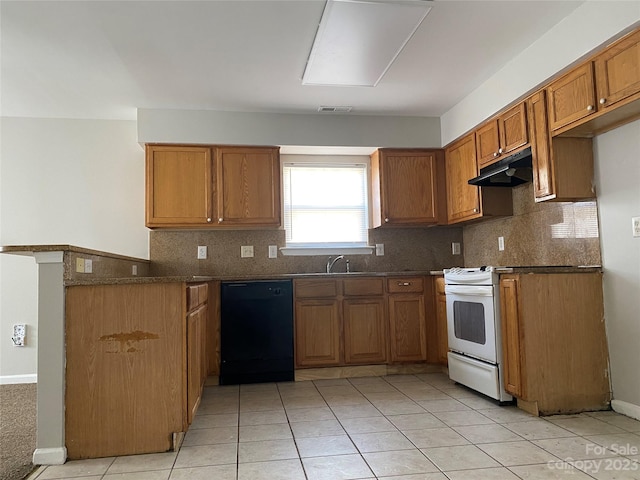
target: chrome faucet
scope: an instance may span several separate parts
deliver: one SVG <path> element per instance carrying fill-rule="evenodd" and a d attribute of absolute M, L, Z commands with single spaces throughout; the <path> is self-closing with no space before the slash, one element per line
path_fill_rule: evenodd
<path fill-rule="evenodd" d="M 326 265 L 326 273 L 332 273 L 332 270 L 335 263 L 340 260 L 344 258 L 344 255 L 340 255 L 333 259 L 330 256 L 329 258 Z"/>

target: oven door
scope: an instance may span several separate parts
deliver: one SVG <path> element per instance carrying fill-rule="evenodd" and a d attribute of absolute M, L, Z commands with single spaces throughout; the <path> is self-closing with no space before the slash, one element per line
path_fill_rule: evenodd
<path fill-rule="evenodd" d="M 493 286 L 457 285 L 445 285 L 447 315 L 448 341 L 450 350 L 474 357 L 493 364 L 497 364 L 496 331 L 496 317 L 498 313 L 495 307 Z"/>

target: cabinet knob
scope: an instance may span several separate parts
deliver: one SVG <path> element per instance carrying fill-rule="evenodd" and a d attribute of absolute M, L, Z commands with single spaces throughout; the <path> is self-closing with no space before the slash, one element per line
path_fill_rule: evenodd
<path fill-rule="evenodd" d="M 210 223 L 212 220 L 212 218 L 208 217 L 207 219 L 207 223 L 208 221 Z"/>
<path fill-rule="evenodd" d="M 600 104 L 604 104 L 606 103 L 606 99 L 605 98 L 601 98 L 599 101 Z"/>
<path fill-rule="evenodd" d="M 501 148 L 499 148 L 498 153 L 501 154 L 503 153 L 503 149 Z"/>
<path fill-rule="evenodd" d="M 221 217 L 218 219 L 218 223 L 222 223 L 223 221 L 223 217 Z"/>
<path fill-rule="evenodd" d="M 494 155 L 494 158 L 499 156 L 499 153 L 498 152 L 494 152 L 493 157 Z"/>
<path fill-rule="evenodd" d="M 411 284 L 411 282 L 398 282 L 397 285 L 400 286 L 410 286 Z"/>
<path fill-rule="evenodd" d="M 478 208 L 474 208 L 473 211 L 474 213 L 478 213 Z"/>
<path fill-rule="evenodd" d="M 592 105 L 588 105 L 587 108 L 588 111 L 592 111 L 594 107 Z"/>
<path fill-rule="evenodd" d="M 387 223 L 389 222 L 389 218 L 387 217 L 383 220 Z"/>

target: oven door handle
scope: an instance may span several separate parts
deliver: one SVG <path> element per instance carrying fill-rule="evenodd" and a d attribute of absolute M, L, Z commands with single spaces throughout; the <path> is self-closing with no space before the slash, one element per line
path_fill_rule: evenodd
<path fill-rule="evenodd" d="M 449 294 L 461 296 L 483 296 L 490 297 L 494 295 L 494 291 L 492 286 L 481 286 L 459 285 L 445 285 L 445 295 L 449 295 Z"/>

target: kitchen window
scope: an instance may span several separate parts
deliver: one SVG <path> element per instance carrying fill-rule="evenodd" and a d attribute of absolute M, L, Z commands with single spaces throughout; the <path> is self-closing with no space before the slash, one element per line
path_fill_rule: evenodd
<path fill-rule="evenodd" d="M 286 248 L 282 250 L 284 254 L 361 253 L 371 253 L 371 247 L 367 247 L 369 222 L 367 180 L 367 165 L 363 163 L 299 163 L 284 163 L 283 169 L 284 224 L 286 232 Z"/>

